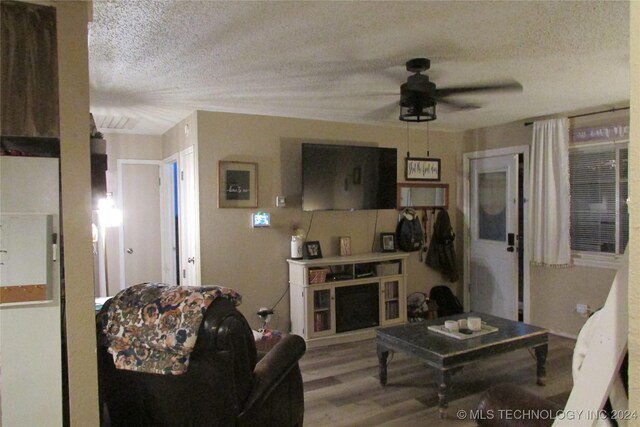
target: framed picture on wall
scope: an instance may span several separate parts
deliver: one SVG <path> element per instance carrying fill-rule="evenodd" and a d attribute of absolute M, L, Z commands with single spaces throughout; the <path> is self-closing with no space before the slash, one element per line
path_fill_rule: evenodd
<path fill-rule="evenodd" d="M 405 176 L 406 180 L 423 181 L 440 181 L 440 170 L 441 160 L 434 158 L 413 158 L 407 157 L 406 160 Z"/>
<path fill-rule="evenodd" d="M 258 170 L 258 164 L 249 162 L 223 161 L 219 161 L 219 174 L 218 178 L 219 182 L 218 205 L 219 208 L 254 208 L 258 206 L 258 180 L 257 176 Z"/>

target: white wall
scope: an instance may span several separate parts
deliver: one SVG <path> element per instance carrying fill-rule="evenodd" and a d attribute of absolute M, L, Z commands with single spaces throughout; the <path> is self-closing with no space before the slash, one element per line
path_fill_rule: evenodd
<path fill-rule="evenodd" d="M 1 409 L 0 425 L 13 426 L 25 425 L 52 426 L 62 426 L 62 402 L 61 341 L 60 266 L 59 262 L 50 261 L 51 282 L 47 283 L 50 302 L 12 303 L 0 305 L 0 369 L 2 369 L 0 385 Z M 47 158 L 0 157 L 2 177 L 1 203 L 2 213 L 44 214 L 53 215 L 53 232 L 60 235 L 59 214 L 58 158 Z"/>
<path fill-rule="evenodd" d="M 640 409 L 640 270 L 640 263 L 636 261 L 640 258 L 640 80 L 636 77 L 640 75 L 640 2 L 630 2 L 631 17 L 630 22 L 631 44 L 630 52 L 631 62 L 631 76 L 635 77 L 631 79 L 631 137 L 629 174 L 630 200 L 629 208 L 630 214 L 630 239 L 629 248 L 630 252 L 629 279 L 629 314 L 630 396 L 629 409 Z M 629 426 L 640 426 L 640 419 L 636 419 L 629 422 Z"/>

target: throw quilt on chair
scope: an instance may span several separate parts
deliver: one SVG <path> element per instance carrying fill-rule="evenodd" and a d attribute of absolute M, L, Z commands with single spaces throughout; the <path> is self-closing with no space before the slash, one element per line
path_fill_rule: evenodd
<path fill-rule="evenodd" d="M 193 350 L 200 325 L 207 307 L 217 298 L 221 297 L 231 299 L 237 305 L 241 304 L 242 296 L 231 289 L 218 286 L 196 287 L 177 286 L 158 283 L 144 283 L 132 286 L 118 293 L 113 299 L 107 311 L 102 314 L 101 325 L 109 343 L 108 351 L 112 354 L 116 368 L 150 373 L 179 375 L 187 371 L 189 360 L 189 355 Z"/>

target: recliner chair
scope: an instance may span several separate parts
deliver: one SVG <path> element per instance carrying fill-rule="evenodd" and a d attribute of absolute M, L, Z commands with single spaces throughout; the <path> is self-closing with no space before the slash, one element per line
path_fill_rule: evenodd
<path fill-rule="evenodd" d="M 112 356 L 107 350 L 108 346 L 101 322 L 97 320 L 100 414 L 102 426 L 217 426 L 301 426 L 303 422 L 304 404 L 302 379 L 298 363 L 307 348 L 304 340 L 296 335 L 287 335 L 258 362 L 253 333 L 245 318 L 236 308 L 233 302 L 225 298 L 217 298 L 210 304 L 205 313 L 186 373 L 179 375 L 164 375 L 116 369 Z M 108 300 L 97 316 L 109 309 L 112 300 Z"/>

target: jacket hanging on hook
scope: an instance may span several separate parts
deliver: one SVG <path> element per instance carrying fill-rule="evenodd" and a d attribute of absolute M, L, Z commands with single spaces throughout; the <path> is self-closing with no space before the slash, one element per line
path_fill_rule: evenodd
<path fill-rule="evenodd" d="M 454 282 L 458 280 L 458 276 L 454 243 L 455 237 L 448 213 L 444 208 L 438 214 L 436 221 L 433 227 L 433 234 L 431 238 L 425 264 L 441 272 L 450 282 Z"/>

